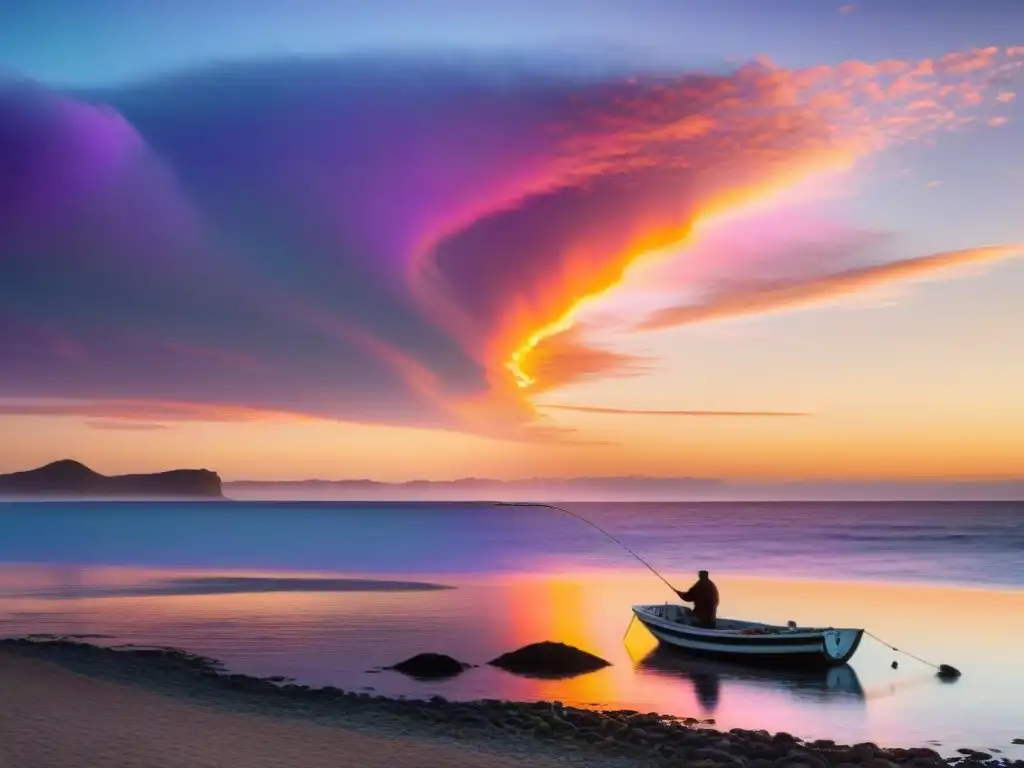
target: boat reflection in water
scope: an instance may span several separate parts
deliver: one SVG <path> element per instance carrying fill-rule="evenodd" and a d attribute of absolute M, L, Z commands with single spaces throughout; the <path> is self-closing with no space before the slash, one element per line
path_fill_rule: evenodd
<path fill-rule="evenodd" d="M 865 693 L 854 669 L 847 664 L 823 669 L 776 669 L 690 656 L 663 646 L 659 646 L 642 656 L 633 660 L 638 673 L 670 678 L 688 680 L 706 714 L 714 714 L 718 706 L 723 685 L 753 686 L 823 702 L 837 700 L 847 703 L 866 700 Z"/>

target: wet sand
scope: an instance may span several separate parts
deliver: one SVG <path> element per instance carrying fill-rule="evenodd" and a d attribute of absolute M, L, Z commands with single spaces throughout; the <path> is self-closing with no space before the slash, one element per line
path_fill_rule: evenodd
<path fill-rule="evenodd" d="M 430 743 L 421 738 L 365 733 L 358 730 L 289 718 L 213 708 L 126 684 L 77 674 L 57 664 L 0 650 L 0 768 L 81 768 L 97 766 L 108 768 L 339 768 L 346 765 L 370 768 L 463 768 L 512 768 L 523 761 L 512 756 L 504 757 L 466 745 Z M 542 766 L 555 764 L 536 758 L 529 764 Z"/>

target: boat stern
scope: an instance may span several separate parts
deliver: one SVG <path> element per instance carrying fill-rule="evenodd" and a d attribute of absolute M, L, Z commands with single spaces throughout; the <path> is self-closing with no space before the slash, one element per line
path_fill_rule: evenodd
<path fill-rule="evenodd" d="M 829 628 L 823 634 L 823 649 L 830 663 L 838 665 L 847 662 L 855 653 L 858 648 L 864 633 L 864 629 L 837 629 Z"/>

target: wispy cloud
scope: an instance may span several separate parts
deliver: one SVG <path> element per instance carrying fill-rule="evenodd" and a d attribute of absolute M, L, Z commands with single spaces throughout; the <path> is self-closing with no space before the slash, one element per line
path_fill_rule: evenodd
<path fill-rule="evenodd" d="M 652 410 L 615 408 L 591 406 L 581 406 L 561 404 L 541 404 L 537 406 L 544 410 L 552 410 L 607 415 L 662 417 L 681 417 L 685 418 L 696 417 L 700 418 L 709 417 L 752 417 L 756 418 L 765 417 L 802 417 L 812 415 L 805 412 L 767 411 L 695 410 Z"/>
<path fill-rule="evenodd" d="M 125 421 L 101 420 L 86 421 L 86 426 L 92 429 L 104 431 L 116 431 L 139 432 L 158 431 L 170 429 L 169 425 L 151 422 Z"/>
<path fill-rule="evenodd" d="M 1008 244 L 945 252 L 896 262 L 859 268 L 793 282 L 771 282 L 761 285 L 754 284 L 713 294 L 700 303 L 665 308 L 653 313 L 635 326 L 635 330 L 654 330 L 767 312 L 801 308 L 826 302 L 854 293 L 893 283 L 927 277 L 936 271 L 970 265 L 985 264 L 1021 255 L 1024 251 L 1023 244 Z"/>
<path fill-rule="evenodd" d="M 247 422 L 294 418 L 293 413 L 264 411 L 231 405 L 165 402 L 151 399 L 123 400 L 101 398 L 86 400 L 72 400 L 53 398 L 0 398 L 0 416 L 33 416 L 78 417 L 93 419 L 88 425 L 100 429 L 114 429 L 120 426 L 127 429 L 158 428 L 165 426 L 159 422 Z M 149 426 L 138 426 L 149 422 Z"/>

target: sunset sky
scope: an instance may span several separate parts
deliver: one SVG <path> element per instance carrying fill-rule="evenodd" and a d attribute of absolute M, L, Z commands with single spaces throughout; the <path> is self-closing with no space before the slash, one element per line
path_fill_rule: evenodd
<path fill-rule="evenodd" d="M 1015 0 L 867 0 L 848 5 L 817 0 L 203 0 L 39 0 L 0 7 L 0 473 L 70 456 L 108 474 L 202 465 L 229 479 L 518 477 L 640 474 L 759 479 L 1024 477 L 1024 2 Z"/>

